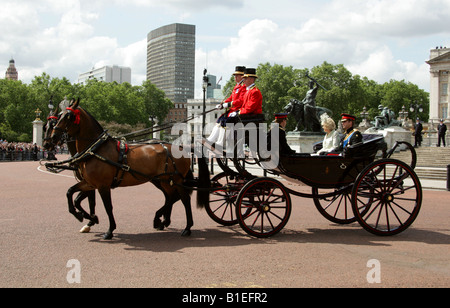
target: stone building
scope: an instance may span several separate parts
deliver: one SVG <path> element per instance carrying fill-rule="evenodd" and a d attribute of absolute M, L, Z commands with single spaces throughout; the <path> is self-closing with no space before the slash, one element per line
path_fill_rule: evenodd
<path fill-rule="evenodd" d="M 449 98 L 450 94 L 449 88 L 450 74 L 450 48 L 437 47 L 431 50 L 430 55 L 430 60 L 425 62 L 430 65 L 430 78 L 431 82 L 430 91 L 430 123 L 438 123 L 440 118 L 446 119 L 446 124 L 450 123 L 449 103 L 450 104 Z"/>
<path fill-rule="evenodd" d="M 147 79 L 157 87 L 165 92 L 166 96 L 175 104 L 186 104 L 187 100 L 194 98 L 195 75 L 195 46 L 196 30 L 195 25 L 190 25 L 177 23 L 161 27 L 150 32 L 147 37 Z"/>
<path fill-rule="evenodd" d="M 14 80 L 18 80 L 18 74 L 17 70 L 15 66 L 15 62 L 12 58 L 9 62 L 9 66 L 5 74 L 5 78 L 8 79 Z"/>

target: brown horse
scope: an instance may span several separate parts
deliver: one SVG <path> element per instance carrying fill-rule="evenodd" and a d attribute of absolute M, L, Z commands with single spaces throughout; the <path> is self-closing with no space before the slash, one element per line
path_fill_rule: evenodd
<path fill-rule="evenodd" d="M 76 150 L 79 155 L 78 169 L 83 180 L 74 186 L 74 192 L 78 191 L 85 192 L 97 189 L 103 201 L 109 220 L 110 226 L 103 238 L 111 239 L 116 226 L 113 214 L 111 191 L 113 185 L 120 173 L 120 182 L 116 187 L 123 187 L 139 185 L 150 181 L 165 194 L 166 201 L 163 207 L 155 214 L 154 228 L 161 228 L 161 224 L 167 227 L 170 222 L 170 215 L 173 205 L 176 201 L 181 200 L 185 208 L 187 223 L 182 235 L 190 235 L 193 224 L 190 196 L 192 189 L 187 185 L 192 185 L 193 175 L 190 169 L 190 158 L 186 157 L 176 158 L 171 155 L 171 145 L 162 143 L 130 145 L 127 154 L 127 164 L 118 163 L 120 154 L 117 149 L 118 145 L 117 140 L 107 135 L 99 123 L 89 114 L 79 106 L 79 99 L 64 111 L 53 130 L 51 137 L 54 144 L 59 140 L 64 132 L 75 139 Z M 209 190 L 210 182 L 208 168 L 205 159 L 199 158 L 199 171 L 197 201 L 197 205 L 202 208 L 209 202 Z M 162 223 L 159 219 L 163 214 L 166 220 Z"/>
<path fill-rule="evenodd" d="M 80 192 L 73 202 L 69 202 L 69 212 L 75 216 L 81 223 L 84 217 L 89 220 L 88 224 L 81 229 L 80 232 L 85 233 L 89 232 L 92 226 L 99 223 L 98 217 L 95 214 L 95 190 L 90 190 L 92 191 Z M 47 118 L 47 122 L 44 126 L 44 140 L 43 145 L 46 150 L 53 151 L 56 145 L 51 142 L 51 134 L 58 121 L 58 107 L 56 109 L 50 112 Z M 74 141 L 66 141 L 68 149 L 72 157 L 77 153 Z M 81 206 L 81 202 L 88 197 L 90 213 L 88 214 Z M 76 185 L 73 185 L 66 193 L 68 199 L 73 200 L 74 190 Z M 82 180 L 77 168 L 74 173 L 77 180 L 80 181 Z M 59 143 L 64 143 L 61 139 Z M 78 213 L 76 209 L 80 211 Z"/>

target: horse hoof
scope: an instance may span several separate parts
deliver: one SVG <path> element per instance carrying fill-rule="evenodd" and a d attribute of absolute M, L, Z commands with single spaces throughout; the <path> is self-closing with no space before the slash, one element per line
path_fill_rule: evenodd
<path fill-rule="evenodd" d="M 185 237 L 192 235 L 191 234 L 191 230 L 185 230 L 182 232 L 182 236 Z"/>
<path fill-rule="evenodd" d="M 85 226 L 78 232 L 83 233 L 89 233 L 91 229 L 88 225 Z"/>
<path fill-rule="evenodd" d="M 154 229 L 161 231 L 164 230 L 164 224 L 159 220 L 155 220 L 154 223 Z"/>
<path fill-rule="evenodd" d="M 113 238 L 113 234 L 108 232 L 109 233 L 105 233 L 103 237 L 104 240 L 111 240 Z"/>

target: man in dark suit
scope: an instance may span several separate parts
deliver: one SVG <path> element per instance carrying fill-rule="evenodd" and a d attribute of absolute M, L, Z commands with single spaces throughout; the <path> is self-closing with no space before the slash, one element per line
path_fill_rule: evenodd
<path fill-rule="evenodd" d="M 276 113 L 274 123 L 278 123 L 279 125 L 279 151 L 280 155 L 291 155 L 296 153 L 295 150 L 291 149 L 287 142 L 285 128 L 286 127 L 288 114 L 286 113 Z M 271 148 L 271 132 L 269 132 L 268 135 L 268 145 L 269 151 Z"/>
<path fill-rule="evenodd" d="M 414 147 L 416 148 L 421 146 L 422 138 L 422 133 L 423 127 L 422 122 L 421 124 L 419 117 L 418 119 L 417 117 L 416 122 L 414 125 L 414 129 L 415 131 L 413 135 L 415 136 L 415 143 Z"/>
<path fill-rule="evenodd" d="M 447 129 L 447 127 L 444 123 L 443 119 L 440 119 L 440 123 L 438 126 L 438 145 L 436 146 L 440 147 L 441 143 L 441 139 L 444 147 L 446 146 L 445 140 L 445 137 Z"/>

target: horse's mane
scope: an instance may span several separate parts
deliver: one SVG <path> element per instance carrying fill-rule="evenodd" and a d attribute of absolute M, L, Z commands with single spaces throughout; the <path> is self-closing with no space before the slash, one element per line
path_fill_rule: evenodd
<path fill-rule="evenodd" d="M 93 116 L 85 109 L 81 107 L 77 107 L 80 109 L 84 111 L 93 121 L 96 126 L 103 131 L 104 131 L 104 130 L 100 123 L 96 120 L 94 116 Z"/>

